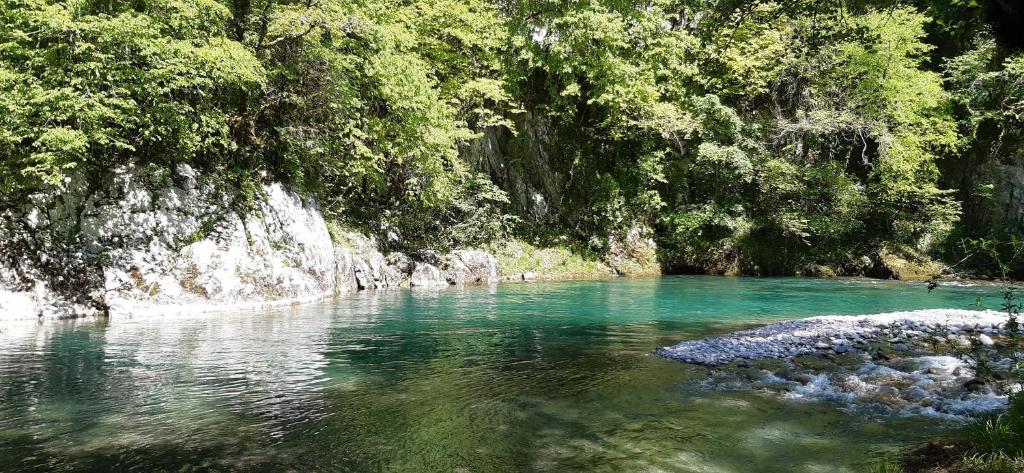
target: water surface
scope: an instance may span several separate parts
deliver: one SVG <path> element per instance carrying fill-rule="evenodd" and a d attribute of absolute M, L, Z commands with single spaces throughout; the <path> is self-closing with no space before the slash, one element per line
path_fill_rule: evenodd
<path fill-rule="evenodd" d="M 0 325 L 0 471 L 312 471 L 507 472 L 515 471 L 828 472 L 861 471 L 870 459 L 954 426 L 935 419 L 870 417 L 834 405 L 784 400 L 753 392 L 722 392 L 702 387 L 705 370 L 650 356 L 652 348 L 774 320 L 828 314 L 858 314 L 926 308 L 971 308 L 979 296 L 998 307 L 996 288 L 946 287 L 930 293 L 923 286 L 879 281 L 694 277 L 521 284 L 427 291 L 401 290 L 362 293 L 329 302 L 279 310 L 212 315 Z"/>

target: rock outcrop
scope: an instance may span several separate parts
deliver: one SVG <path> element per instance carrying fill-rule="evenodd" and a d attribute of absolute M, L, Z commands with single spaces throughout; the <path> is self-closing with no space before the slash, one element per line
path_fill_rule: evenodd
<path fill-rule="evenodd" d="M 417 263 L 412 273 L 410 279 L 410 285 L 414 287 L 429 287 L 448 286 L 449 284 L 442 272 L 434 265 L 427 263 Z"/>
<path fill-rule="evenodd" d="M 608 242 L 608 261 L 618 274 L 632 276 L 661 275 L 661 268 L 657 258 L 657 247 L 653 237 L 653 231 L 650 227 L 638 224 L 633 226 L 624 232 L 613 232 Z"/>
<path fill-rule="evenodd" d="M 488 174 L 497 185 L 508 193 L 512 204 L 523 217 L 538 223 L 543 222 L 551 212 L 557 212 L 564 198 L 564 193 L 571 176 L 571 169 L 565 169 L 565 163 L 573 161 L 563 157 L 560 153 L 564 147 L 560 146 L 558 137 L 553 134 L 552 125 L 543 113 L 527 111 L 514 117 L 516 133 L 505 127 L 489 127 L 483 130 L 479 138 L 466 143 L 461 152 L 461 157 L 478 171 Z"/>
<path fill-rule="evenodd" d="M 431 284 L 435 286 L 497 282 L 497 259 L 480 251 L 456 251 L 436 259 L 441 267 L 417 262 L 419 253 L 409 256 L 399 253 L 384 255 L 373 238 L 347 231 L 334 242 L 317 204 L 276 183 L 265 184 L 247 205 L 237 205 L 243 197 L 239 190 L 200 179 L 187 165 L 180 165 L 173 174 L 155 180 L 152 171 L 124 170 L 103 183 L 87 185 L 85 179 L 72 180 L 60 193 L 35 195 L 21 207 L 0 212 L 0 318 L 71 317 L 99 314 L 147 314 L 242 309 L 310 301 L 359 290 Z"/>
<path fill-rule="evenodd" d="M 443 259 L 446 270 L 446 279 L 450 284 L 457 285 L 488 283 L 494 283 L 499 281 L 499 269 L 497 257 L 482 251 L 462 250 L 453 252 Z"/>

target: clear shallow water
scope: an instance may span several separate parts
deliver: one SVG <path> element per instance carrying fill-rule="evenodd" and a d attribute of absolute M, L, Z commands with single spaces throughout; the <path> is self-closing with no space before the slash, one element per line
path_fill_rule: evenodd
<path fill-rule="evenodd" d="M 998 308 L 997 288 L 944 287 L 929 294 L 923 285 L 865 281 L 696 277 L 668 277 L 656 279 L 520 284 L 434 291 L 402 290 L 360 294 L 325 303 L 265 312 L 0 326 L 0 471 L 413 471 L 478 472 L 529 471 L 830 472 L 859 471 L 876 456 L 954 426 L 933 419 L 865 417 L 833 405 L 780 400 L 759 393 L 711 391 L 699 386 L 706 371 L 648 355 L 653 348 L 774 320 L 825 314 L 857 314 L 926 308 L 971 307 L 978 296 Z"/>

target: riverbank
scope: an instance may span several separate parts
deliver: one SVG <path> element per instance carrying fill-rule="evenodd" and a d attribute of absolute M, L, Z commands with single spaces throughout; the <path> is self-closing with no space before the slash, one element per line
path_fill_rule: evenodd
<path fill-rule="evenodd" d="M 0 210 L 0 320 L 23 318 L 71 318 L 102 315 L 145 315 L 256 309 L 311 302 L 356 291 L 400 287 L 441 287 L 518 280 L 601 279 L 627 274 L 660 274 L 652 240 L 643 232 L 632 232 L 612 239 L 608 255 L 585 255 L 566 246 L 543 248 L 512 239 L 478 248 L 456 248 L 440 251 L 424 248 L 401 252 L 391 250 L 407 246 L 391 231 L 384 242 L 365 232 L 342 228 L 327 220 L 316 201 L 281 183 L 267 182 L 254 189 L 239 187 L 181 164 L 158 179 L 145 169 L 124 167 L 98 183 L 82 175 L 69 180 L 59 192 L 34 194 L 18 207 Z"/>
<path fill-rule="evenodd" d="M 656 350 L 658 356 L 711 368 L 708 385 L 721 388 L 761 390 L 789 399 L 837 402 L 849 408 L 870 410 L 899 415 L 917 415 L 967 419 L 1005 409 L 1009 393 L 1021 390 L 1021 385 L 992 383 L 993 379 L 1012 379 L 1009 373 L 1017 367 L 1009 352 L 1004 312 L 933 309 L 859 316 L 826 316 L 780 322 L 716 337 L 686 341 Z M 983 369 L 978 363 L 981 356 L 986 360 Z"/>
<path fill-rule="evenodd" d="M 385 231 L 387 242 L 355 229 L 343 229 L 326 220 L 317 202 L 280 183 L 267 182 L 254 189 L 242 189 L 182 164 L 158 179 L 144 169 L 125 167 L 98 183 L 82 177 L 70 180 L 60 192 L 35 194 L 20 206 L 0 211 L 0 320 L 15 318 L 70 318 L 101 315 L 138 315 L 256 309 L 307 303 L 361 290 L 395 287 L 437 287 L 505 281 L 606 279 L 621 276 L 650 276 L 662 273 L 656 245 L 649 232 L 638 228 L 608 236 L 606 254 L 572 244 L 570 238 L 544 243 L 509 240 L 440 252 L 426 248 L 396 252 L 387 248 L 401 248 L 401 237 Z M 899 277 L 900 272 L 887 272 L 888 277 Z"/>
<path fill-rule="evenodd" d="M 725 336 L 684 342 L 656 351 L 661 356 L 693 364 L 717 366 L 740 360 L 778 359 L 819 353 L 824 354 L 865 353 L 887 342 L 898 352 L 926 348 L 929 337 L 937 337 L 943 330 L 958 344 L 969 343 L 968 335 L 977 334 L 993 345 L 992 336 L 1005 335 L 1001 326 L 1005 321 L 1005 314 L 998 312 L 947 309 L 888 313 L 860 316 L 822 316 L 781 322 Z"/>

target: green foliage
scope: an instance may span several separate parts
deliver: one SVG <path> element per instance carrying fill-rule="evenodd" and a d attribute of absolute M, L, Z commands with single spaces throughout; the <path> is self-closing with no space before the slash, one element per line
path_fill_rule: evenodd
<path fill-rule="evenodd" d="M 904 470 L 902 466 L 895 462 L 889 461 L 882 461 L 870 465 L 867 471 L 870 473 L 904 473 Z"/>
<path fill-rule="evenodd" d="M 213 160 L 227 157 L 235 146 L 230 137 L 231 118 L 225 109 L 235 95 L 259 90 L 266 80 L 263 67 L 252 53 L 225 35 L 230 12 L 217 2 L 198 0 L 168 0 L 131 5 L 120 2 L 5 0 L 0 13 L 0 22 L 6 26 L 0 34 L 0 109 L 3 116 L 0 129 L 0 196 L 6 197 L 23 190 L 60 185 L 72 170 L 83 167 L 101 171 L 138 161 L 189 161 L 201 155 Z"/>
<path fill-rule="evenodd" d="M 615 275 L 615 271 L 600 261 L 600 256 L 563 244 L 541 248 L 519 240 L 511 240 L 486 246 L 498 259 L 503 275 L 515 278 L 527 273 L 536 273 L 541 276 L 562 279 L 611 277 Z"/>
<path fill-rule="evenodd" d="M 960 461 L 967 471 L 990 472 L 1019 471 L 1024 464 L 1024 393 L 1020 389 L 1024 376 L 1024 362 L 1019 351 L 1020 345 L 1020 331 L 1019 314 L 1022 306 L 1017 295 L 1017 288 L 1006 279 L 1012 263 L 1018 260 L 1023 246 L 1015 239 L 1007 244 L 1015 249 L 1008 259 L 997 243 L 989 239 L 965 243 L 965 247 L 969 245 L 979 254 L 986 254 L 995 261 L 995 265 L 1000 269 L 1001 280 L 1006 284 L 1001 307 L 1008 319 L 1003 326 L 1009 333 L 1010 356 L 1014 363 L 1009 372 L 1000 378 L 1004 389 L 1009 395 L 1007 411 L 976 423 L 969 428 L 968 437 L 971 453 Z M 959 356 L 973 365 L 978 376 L 983 379 L 992 378 L 990 366 L 998 355 L 973 345 L 969 350 L 958 352 Z"/>
<path fill-rule="evenodd" d="M 608 250 L 609 237 L 639 225 L 654 229 L 666 268 L 784 274 L 806 271 L 839 272 L 890 246 L 923 256 L 954 226 L 964 201 L 968 212 L 999 192 L 995 172 L 979 172 L 967 195 L 942 189 L 939 160 L 966 153 L 972 163 L 1001 162 L 1021 152 L 1024 107 L 1024 62 L 981 36 L 973 50 L 960 44 L 979 33 L 978 8 L 953 1 L 875 2 L 653 0 L 649 2 L 524 0 L 497 2 L 481 0 L 367 1 L 195 0 L 94 1 L 1 0 L 0 53 L 0 204 L 8 206 L 35 191 L 60 189 L 72 175 L 95 179 L 120 168 L 149 165 L 166 170 L 181 162 L 237 180 L 246 197 L 261 179 L 283 180 L 317 197 L 331 220 L 378 234 L 393 247 L 476 245 L 514 233 L 564 235 L 598 253 Z M 543 172 L 551 207 L 532 229 L 522 225 L 533 192 L 506 177 L 504 167 L 518 167 L 524 176 Z M 506 156 L 498 166 L 474 167 L 473 140 L 484 139 Z M 543 169 L 529 169 L 532 156 L 544 159 Z"/>
<path fill-rule="evenodd" d="M 1003 453 L 993 453 L 989 454 L 971 454 L 958 461 L 958 468 L 966 473 L 1016 473 L 1024 469 L 1024 458 L 1018 457 L 1013 457 Z"/>
<path fill-rule="evenodd" d="M 564 226 L 575 229 L 581 240 L 601 242 L 610 233 L 639 221 L 656 227 L 664 264 L 670 268 L 784 274 L 824 264 L 837 268 L 877 251 L 888 241 L 924 253 L 951 228 L 961 210 L 949 192 L 938 187 L 937 159 L 961 143 L 941 74 L 925 67 L 931 47 L 926 41 L 927 17 L 909 7 L 886 8 L 764 1 L 742 6 L 701 2 L 656 2 L 642 9 L 620 1 L 573 3 L 517 2 L 512 31 L 517 57 L 509 78 L 533 108 L 546 110 L 562 141 L 561 161 L 574 179 L 567 194 Z M 646 156 L 659 156 L 657 168 L 642 165 Z"/>
<path fill-rule="evenodd" d="M 1024 54 L 1009 55 L 983 34 L 977 38 L 973 48 L 945 63 L 946 82 L 954 98 L 962 134 L 967 137 L 958 159 L 944 163 L 947 173 L 959 188 L 958 198 L 964 203 L 965 218 L 946 250 L 949 259 L 957 261 L 967 256 L 959 242 L 965 240 L 989 240 L 995 242 L 1008 242 L 1021 239 L 1021 224 L 1014 215 L 1015 201 L 1015 184 L 1006 167 L 1015 165 L 1024 151 L 1024 78 Z M 991 273 L 999 266 L 987 259 L 969 259 L 967 266 L 982 274 Z M 1009 275 L 1018 278 L 1024 273 L 1020 259 L 1003 258 L 1012 262 Z M 1004 245 L 1005 257 L 1012 251 L 1012 245 Z"/>
<path fill-rule="evenodd" d="M 970 431 L 971 443 L 977 455 L 1003 455 L 1019 459 L 1024 458 L 1024 402 L 1018 394 L 1012 398 L 1007 411 L 992 418 L 981 421 L 974 425 Z"/>

